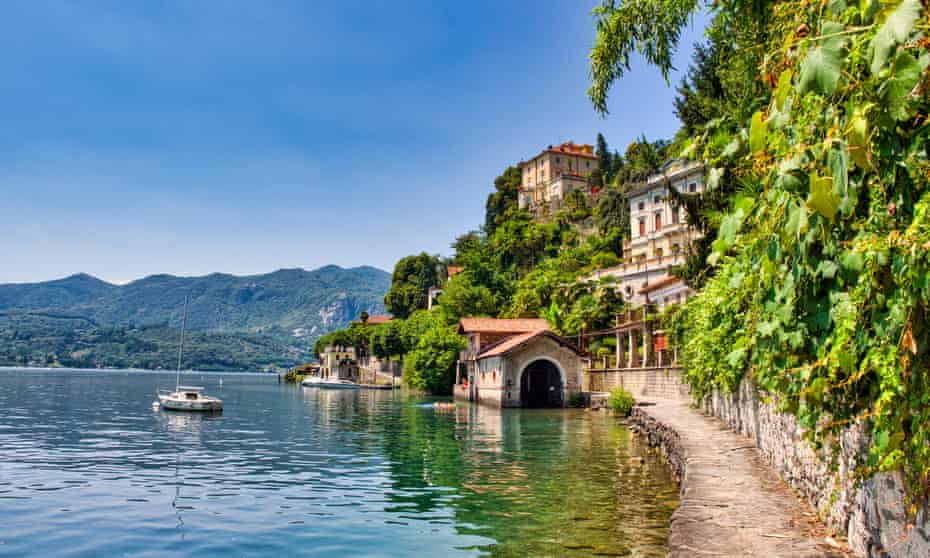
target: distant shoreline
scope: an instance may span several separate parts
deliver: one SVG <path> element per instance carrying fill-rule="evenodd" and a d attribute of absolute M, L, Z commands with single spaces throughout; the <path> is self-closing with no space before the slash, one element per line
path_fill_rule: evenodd
<path fill-rule="evenodd" d="M 0 365 L 0 372 L 5 371 L 40 371 L 51 372 L 55 371 L 74 372 L 97 372 L 118 373 L 122 372 L 162 374 L 176 374 L 176 370 L 171 370 L 165 369 L 159 370 L 132 368 L 90 368 L 56 367 L 14 366 Z M 227 374 L 248 375 L 260 375 L 264 376 L 279 375 L 276 372 L 238 371 L 232 370 L 228 371 L 220 370 L 181 370 L 182 375 L 202 374 L 217 375 Z"/>

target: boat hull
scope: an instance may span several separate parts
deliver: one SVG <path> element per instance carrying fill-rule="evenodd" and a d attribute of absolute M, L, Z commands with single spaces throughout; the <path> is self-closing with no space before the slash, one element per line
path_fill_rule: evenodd
<path fill-rule="evenodd" d="M 347 381 L 342 382 L 321 380 L 317 379 L 308 379 L 301 382 L 301 385 L 305 387 L 311 387 L 325 389 L 327 389 L 359 390 L 361 386 Z"/>
<path fill-rule="evenodd" d="M 202 412 L 218 412 L 222 411 L 223 405 L 220 399 L 204 397 L 196 400 L 180 399 L 167 396 L 159 396 L 159 403 L 162 409 L 177 411 Z"/>

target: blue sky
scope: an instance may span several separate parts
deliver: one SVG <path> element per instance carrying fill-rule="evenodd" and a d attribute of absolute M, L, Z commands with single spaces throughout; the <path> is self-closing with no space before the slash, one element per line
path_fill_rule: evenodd
<path fill-rule="evenodd" d="M 284 267 L 373 265 L 390 271 L 398 257 L 421 251 L 446 254 L 454 237 L 481 224 L 485 199 L 503 168 L 560 141 L 592 143 L 600 130 L 617 149 L 644 133 L 651 139 L 672 136 L 679 125 L 671 111 L 674 92 L 654 69 L 639 66 L 613 91 L 608 119 L 596 115 L 587 98 L 588 54 L 594 35 L 590 1 L 564 0 L 537 1 L 253 2 L 53 2 L 30 0 L 0 5 L 0 174 L 0 282 L 40 281 L 83 271 L 120 284 L 151 274 L 261 273 Z M 685 70 L 703 19 L 686 33 L 676 66 Z"/>

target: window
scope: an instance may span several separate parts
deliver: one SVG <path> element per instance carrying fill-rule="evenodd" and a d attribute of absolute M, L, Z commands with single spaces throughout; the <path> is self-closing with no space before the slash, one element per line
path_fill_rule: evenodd
<path fill-rule="evenodd" d="M 654 217 L 655 229 L 656 231 L 660 231 L 662 228 L 662 218 L 661 213 L 655 213 Z"/>
<path fill-rule="evenodd" d="M 560 159 L 560 157 L 556 157 L 555 159 L 555 163 L 558 164 L 561 162 Z"/>
<path fill-rule="evenodd" d="M 641 200 L 638 204 L 638 210 L 642 211 L 645 207 L 645 203 L 642 201 Z"/>
<path fill-rule="evenodd" d="M 674 224 L 678 224 L 679 220 L 679 210 L 673 208 L 672 211 L 671 215 L 672 223 Z"/>
<path fill-rule="evenodd" d="M 586 168 L 590 168 L 590 161 L 586 161 Z"/>
<path fill-rule="evenodd" d="M 653 199 L 653 203 L 655 204 L 659 204 L 661 200 L 660 196 L 656 195 L 655 195 Z"/>
<path fill-rule="evenodd" d="M 688 187 L 688 191 L 691 193 L 695 193 L 696 191 L 696 183 L 690 183 Z"/>
<path fill-rule="evenodd" d="M 640 217 L 639 220 L 639 236 L 645 236 L 646 232 L 646 221 L 645 217 Z"/>

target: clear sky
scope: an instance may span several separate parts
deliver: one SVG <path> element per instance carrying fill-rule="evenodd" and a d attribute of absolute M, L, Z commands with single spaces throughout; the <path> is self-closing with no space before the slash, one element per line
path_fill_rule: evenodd
<path fill-rule="evenodd" d="M 679 125 L 672 112 L 673 91 L 653 68 L 638 67 L 613 91 L 608 119 L 596 115 L 586 97 L 589 51 L 594 36 L 591 0 L 511 0 L 355 2 L 338 1 L 64 2 L 9 0 L 0 9 L 0 282 L 40 281 L 83 271 L 119 284 L 151 274 L 262 273 L 285 267 L 374 265 L 390 271 L 398 257 L 421 251 L 448 254 L 451 240 L 482 223 L 484 200 L 501 170 L 559 141 L 592 143 L 600 130 L 613 148 L 621 149 L 642 133 L 653 139 L 672 136 Z M 685 70 L 703 23 L 699 19 L 685 36 L 676 66 Z"/>

